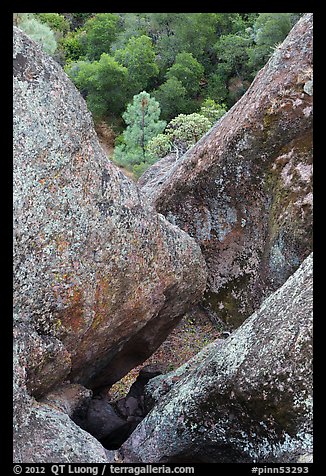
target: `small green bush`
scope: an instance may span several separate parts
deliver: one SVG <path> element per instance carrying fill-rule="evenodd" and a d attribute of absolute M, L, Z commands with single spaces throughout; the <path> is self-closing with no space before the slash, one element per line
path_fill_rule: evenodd
<path fill-rule="evenodd" d="M 57 46 L 54 33 L 48 25 L 42 23 L 34 18 L 28 18 L 19 23 L 19 28 L 25 32 L 30 38 L 36 42 L 41 45 L 45 52 L 49 54 L 53 54 L 56 50 Z"/>
<path fill-rule="evenodd" d="M 109 54 L 110 52 L 112 42 L 116 39 L 119 16 L 114 13 L 98 13 L 86 21 L 83 27 L 86 32 L 87 39 L 86 46 L 88 59 L 93 60 L 99 60 L 103 53 Z"/>
<path fill-rule="evenodd" d="M 199 113 L 200 114 L 207 118 L 212 124 L 218 121 L 227 111 L 227 106 L 223 103 L 220 104 L 214 100 L 210 98 L 206 98 L 208 99 L 205 99 L 201 106 Z"/>
<path fill-rule="evenodd" d="M 211 128 L 212 124 L 208 118 L 202 115 L 197 113 L 191 114 L 180 114 L 176 117 L 170 121 L 165 130 L 166 134 L 173 143 L 180 147 L 188 149 L 192 146 Z"/>
<path fill-rule="evenodd" d="M 66 64 L 77 61 L 81 61 L 86 55 L 86 32 L 82 30 L 78 29 L 76 31 L 72 31 L 67 33 L 64 37 L 60 39 L 59 44 L 60 48 L 63 52 L 66 60 Z"/>
<path fill-rule="evenodd" d="M 53 31 L 59 32 L 63 34 L 66 34 L 70 29 L 70 25 L 63 15 L 56 13 L 38 13 L 35 15 L 38 20 L 43 23 L 48 25 Z"/>
<path fill-rule="evenodd" d="M 124 106 L 125 102 L 124 93 L 124 83 L 126 79 L 127 69 L 115 61 L 112 57 L 105 53 L 103 53 L 98 61 L 79 61 L 71 64 L 64 69 L 76 86 L 86 98 L 87 103 L 89 108 L 92 113 L 95 120 L 105 119 L 107 115 L 112 113 L 119 114 Z"/>
<path fill-rule="evenodd" d="M 154 137 L 148 142 L 147 146 L 147 150 L 148 154 L 152 156 L 157 158 L 161 158 L 167 155 L 172 149 L 172 144 L 168 136 L 164 134 L 158 134 L 158 135 Z"/>
<path fill-rule="evenodd" d="M 143 149 L 139 146 L 135 146 L 131 149 L 125 144 L 115 147 L 113 156 L 112 158 L 113 162 L 127 169 L 128 170 L 132 171 L 134 165 L 139 164 L 143 161 Z"/>
<path fill-rule="evenodd" d="M 122 133 L 117 136 L 116 135 L 115 142 L 115 147 L 117 147 L 117 146 L 125 144 L 123 133 Z"/>

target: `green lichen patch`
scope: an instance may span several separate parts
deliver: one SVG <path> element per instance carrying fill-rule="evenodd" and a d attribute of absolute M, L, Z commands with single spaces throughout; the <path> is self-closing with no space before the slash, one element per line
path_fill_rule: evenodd
<path fill-rule="evenodd" d="M 227 328 L 233 329 L 239 327 L 242 323 L 250 310 L 248 300 L 246 303 L 246 311 L 242 312 L 243 306 L 243 291 L 247 290 L 252 284 L 252 275 L 243 273 L 242 275 L 237 277 L 230 281 L 219 289 L 218 292 L 206 291 L 204 297 L 204 302 L 218 317 L 220 319 L 226 324 Z M 252 304 L 251 310 L 253 310 L 253 306 Z"/>

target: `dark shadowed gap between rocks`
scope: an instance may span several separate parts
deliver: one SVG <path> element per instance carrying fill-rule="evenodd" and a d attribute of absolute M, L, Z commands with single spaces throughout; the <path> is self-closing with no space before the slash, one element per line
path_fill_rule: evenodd
<path fill-rule="evenodd" d="M 144 392 L 144 388 L 151 378 L 163 373 L 163 366 L 153 364 L 147 365 L 141 369 L 136 380 L 125 397 L 113 401 L 109 399 L 107 388 L 98 393 L 96 393 L 88 403 L 81 406 L 74 412 L 71 418 L 75 423 L 94 437 L 108 450 L 117 450 L 126 441 L 137 426 L 149 412 L 151 408 L 150 402 L 145 399 Z"/>
<path fill-rule="evenodd" d="M 73 413 L 72 419 L 75 423 L 94 437 L 108 450 L 116 450 L 120 448 L 150 411 L 154 403 L 145 391 L 145 385 L 154 377 L 164 374 L 173 368 L 179 367 L 191 358 L 210 342 L 217 340 L 221 341 L 228 337 L 230 333 L 217 330 L 217 326 L 201 308 L 195 307 L 193 311 L 189 313 L 188 318 L 183 320 L 169 335 L 160 348 L 152 356 L 154 360 L 149 359 L 144 363 L 142 369 L 137 366 L 129 373 L 137 372 L 133 375 L 134 381 L 128 390 L 130 380 L 123 379 L 112 386 L 104 386 L 92 389 L 93 397 L 86 402 Z M 178 348 L 178 357 L 171 361 L 171 353 L 175 353 Z M 196 342 L 193 336 L 194 331 L 196 336 Z M 192 460 L 188 462 L 200 462 L 196 460 Z M 192 352 L 188 351 L 190 345 Z M 116 385 L 119 390 L 114 389 Z"/>

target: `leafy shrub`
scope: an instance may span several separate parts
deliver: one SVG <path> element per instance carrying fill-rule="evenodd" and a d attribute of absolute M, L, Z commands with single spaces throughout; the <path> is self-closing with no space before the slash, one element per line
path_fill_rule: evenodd
<path fill-rule="evenodd" d="M 42 23 L 34 18 L 27 18 L 19 23 L 19 28 L 25 32 L 28 36 L 40 45 L 41 45 L 45 52 L 49 54 L 53 54 L 56 50 L 57 46 L 54 33 L 48 25 Z"/>
<path fill-rule="evenodd" d="M 260 13 L 254 25 L 255 34 L 255 41 L 257 45 L 273 46 L 278 43 L 284 40 L 287 35 L 292 27 L 291 20 L 291 13 Z"/>
<path fill-rule="evenodd" d="M 196 94 L 199 90 L 200 86 L 200 81 L 203 75 L 204 71 L 204 67 L 195 59 L 191 53 L 182 52 L 178 54 L 172 67 L 168 69 L 166 76 L 167 79 L 174 77 L 178 79 L 185 88 L 188 94 L 192 96 Z"/>
<path fill-rule="evenodd" d="M 77 87 L 86 98 L 87 104 L 93 115 L 95 120 L 104 118 L 110 113 L 120 114 L 123 109 L 125 104 L 124 87 L 127 75 L 127 71 L 125 67 L 116 62 L 112 57 L 103 52 L 99 61 L 88 62 L 90 61 L 81 61 L 76 63 L 72 63 L 64 69 Z"/>
<path fill-rule="evenodd" d="M 64 37 L 60 39 L 59 43 L 60 49 L 62 49 L 64 53 L 66 64 L 76 61 L 80 61 L 86 58 L 86 32 L 82 30 L 78 29 L 79 30 L 68 32 Z"/>
<path fill-rule="evenodd" d="M 127 68 L 128 72 L 128 88 L 130 96 L 131 97 L 143 90 L 145 90 L 149 84 L 150 81 L 158 75 L 159 69 L 156 63 L 156 55 L 151 38 L 145 35 L 140 35 L 142 36 L 130 38 L 124 48 L 116 50 L 113 57 L 121 64 Z"/>
<path fill-rule="evenodd" d="M 199 113 L 188 114 L 189 115 L 181 114 L 170 121 L 165 130 L 165 133 L 176 147 L 182 151 L 189 149 L 192 146 L 211 128 L 212 124 L 210 120 Z"/>
<path fill-rule="evenodd" d="M 162 117 L 166 120 L 170 120 L 181 112 L 186 110 L 188 105 L 187 93 L 186 89 L 179 80 L 175 76 L 171 76 L 156 90 L 152 93 L 155 98 L 159 103 L 161 107 L 162 111 Z"/>
<path fill-rule="evenodd" d="M 143 159 L 143 151 L 140 146 L 128 147 L 126 143 L 116 146 L 114 152 L 112 159 L 116 164 L 121 166 L 129 170 L 132 170 L 133 166 L 140 163 Z"/>
<path fill-rule="evenodd" d="M 222 76 L 219 72 L 215 72 L 208 77 L 207 92 L 207 96 L 213 98 L 219 102 L 223 102 L 227 99 L 228 95 L 227 82 L 227 78 Z"/>
<path fill-rule="evenodd" d="M 149 164 L 156 160 L 147 150 L 147 145 L 151 139 L 161 133 L 166 125 L 165 121 L 160 120 L 160 110 L 159 103 L 145 91 L 134 96 L 132 103 L 128 104 L 127 109 L 123 115 L 123 117 L 127 125 L 126 129 L 123 133 L 123 142 L 116 146 L 113 156 L 113 161 L 129 170 L 133 170 L 133 166 L 138 165 L 144 162 Z M 122 142 L 122 138 L 118 140 Z"/>
<path fill-rule="evenodd" d="M 207 118 L 212 124 L 217 121 L 225 114 L 227 110 L 227 106 L 223 103 L 221 103 L 221 104 L 210 98 L 206 98 L 208 99 L 205 99 L 201 106 L 199 113 L 200 114 Z"/>
<path fill-rule="evenodd" d="M 126 112 L 122 115 L 127 125 L 127 127 L 123 134 L 125 142 L 129 147 L 140 146 L 143 151 L 143 155 L 145 155 L 147 143 L 155 136 L 164 130 L 166 122 L 159 119 L 161 111 L 159 103 L 145 91 L 144 91 L 134 96 L 132 103 L 128 104 Z"/>
<path fill-rule="evenodd" d="M 125 144 L 123 133 L 122 133 L 117 136 L 116 135 L 115 142 L 115 146 L 119 146 L 120 145 Z"/>
<path fill-rule="evenodd" d="M 191 114 L 181 114 L 171 120 L 167 126 L 166 126 L 164 134 L 159 134 L 150 141 L 148 142 L 147 149 L 148 157 L 155 162 L 159 159 L 165 156 L 170 152 L 173 151 L 177 153 L 177 155 L 184 153 L 198 141 L 211 127 L 212 123 L 208 118 L 201 114 L 197 113 L 193 113 Z M 223 109 L 218 109 L 220 113 Z"/>
<path fill-rule="evenodd" d="M 56 13 L 38 13 L 34 16 L 41 22 L 48 25 L 52 30 L 64 34 L 68 32 L 70 28 L 70 25 L 63 15 Z"/>
<path fill-rule="evenodd" d="M 69 21 L 71 30 L 76 30 L 84 26 L 85 22 L 95 14 L 89 12 L 85 13 L 79 13 L 75 12 L 73 13 L 64 13 L 65 18 Z"/>
<path fill-rule="evenodd" d="M 172 149 L 172 144 L 170 138 L 165 134 L 158 134 L 158 135 L 154 137 L 148 142 L 147 147 L 147 153 L 152 156 L 158 158 L 160 158 L 166 156 Z"/>
<path fill-rule="evenodd" d="M 293 24 L 292 15 L 294 14 L 286 13 L 260 13 L 253 26 L 255 43 L 254 47 L 248 50 L 249 58 L 248 66 L 251 68 L 254 74 L 262 67 L 273 53 L 273 47 L 283 41 L 289 32 Z"/>
<path fill-rule="evenodd" d="M 111 13 L 99 13 L 87 20 L 83 28 L 86 32 L 86 49 L 87 57 L 91 60 L 97 60 L 101 57 L 102 53 L 110 53 L 111 45 L 117 35 L 118 15 Z"/>

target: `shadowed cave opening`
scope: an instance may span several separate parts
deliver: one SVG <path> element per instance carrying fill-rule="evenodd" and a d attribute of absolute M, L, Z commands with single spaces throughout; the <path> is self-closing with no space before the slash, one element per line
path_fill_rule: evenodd
<path fill-rule="evenodd" d="M 137 379 L 131 386 L 126 396 L 115 400 L 110 400 L 107 389 L 94 395 L 92 399 L 75 411 L 71 418 L 76 424 L 96 438 L 103 446 L 106 450 L 115 450 L 120 448 L 151 409 L 151 403 L 145 398 L 144 389 L 149 380 L 154 377 L 163 373 L 163 367 L 159 365 L 150 364 L 143 367 L 139 372 Z"/>
<path fill-rule="evenodd" d="M 186 314 L 176 327 L 171 331 L 158 349 L 146 360 L 139 358 L 143 363 L 135 367 L 123 378 L 111 386 L 95 386 L 101 382 L 95 379 L 92 381 L 93 397 L 83 407 L 79 407 L 72 416 L 72 420 L 95 438 L 108 450 L 118 450 L 153 407 L 153 403 L 150 397 L 145 394 L 145 385 L 153 378 L 179 367 L 200 351 L 210 342 L 227 338 L 230 333 L 217 330 L 216 323 L 211 321 L 210 316 L 197 306 Z M 133 351 L 137 350 L 140 354 L 147 345 L 141 340 L 134 342 Z M 124 353 L 116 364 L 120 369 L 125 365 L 130 356 Z"/>

